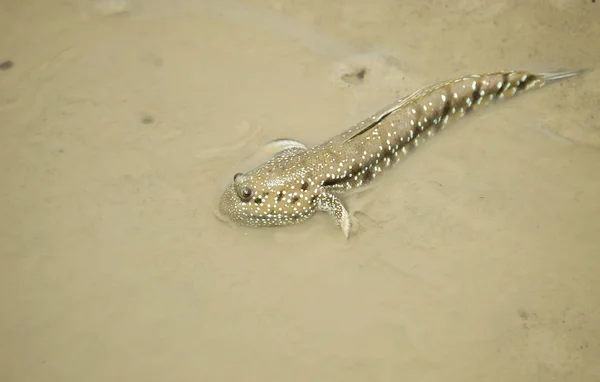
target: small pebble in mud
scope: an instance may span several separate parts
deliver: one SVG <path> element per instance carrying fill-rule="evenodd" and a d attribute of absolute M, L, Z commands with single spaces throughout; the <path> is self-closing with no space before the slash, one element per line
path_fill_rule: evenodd
<path fill-rule="evenodd" d="M 351 73 L 346 74 L 342 76 L 342 80 L 350 84 L 357 85 L 361 83 L 364 79 L 367 72 L 367 68 L 363 68 L 359 70 Z"/>
<path fill-rule="evenodd" d="M 148 115 L 143 115 L 141 119 L 141 122 L 144 124 L 150 124 L 154 122 L 154 118 L 152 116 Z"/>
<path fill-rule="evenodd" d="M 9 60 L 7 60 L 0 63 L 0 70 L 6 71 L 7 70 L 11 69 L 14 65 L 13 61 Z"/>
<path fill-rule="evenodd" d="M 366 71 L 368 71 L 364 68 L 362 69 L 356 73 L 356 77 L 361 80 L 363 80 L 366 74 Z"/>
<path fill-rule="evenodd" d="M 525 320 L 529 318 L 530 318 L 531 314 L 525 310 L 523 309 L 517 309 L 517 314 L 518 314 L 520 318 Z"/>

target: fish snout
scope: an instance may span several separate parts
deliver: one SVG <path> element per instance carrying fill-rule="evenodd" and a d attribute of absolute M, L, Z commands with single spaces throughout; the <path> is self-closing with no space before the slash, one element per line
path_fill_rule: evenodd
<path fill-rule="evenodd" d="M 221 196 L 218 208 L 214 212 L 215 216 L 220 220 L 226 222 L 231 222 L 235 220 L 236 212 L 238 209 L 238 201 L 239 199 L 232 183 L 225 190 Z"/>

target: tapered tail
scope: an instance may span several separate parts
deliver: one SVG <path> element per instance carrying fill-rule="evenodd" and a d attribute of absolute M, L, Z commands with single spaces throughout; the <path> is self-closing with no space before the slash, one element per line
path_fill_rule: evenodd
<path fill-rule="evenodd" d="M 588 68 L 576 71 L 563 72 L 551 73 L 539 73 L 538 75 L 544 82 L 548 84 L 553 82 L 557 82 L 566 79 L 574 77 L 590 71 Z"/>

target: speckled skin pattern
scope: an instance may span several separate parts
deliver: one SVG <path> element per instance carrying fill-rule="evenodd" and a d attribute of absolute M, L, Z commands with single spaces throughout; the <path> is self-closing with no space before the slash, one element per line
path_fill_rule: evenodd
<path fill-rule="evenodd" d="M 348 239 L 351 228 L 349 213 L 340 198 L 341 194 L 368 184 L 450 123 L 485 105 L 576 75 L 581 72 L 541 74 L 513 71 L 506 71 L 465 76 L 424 88 L 382 110 L 328 141 L 311 148 L 297 141 L 285 139 L 270 142 L 280 150 L 264 164 L 245 173 L 238 173 L 222 195 L 219 206 L 219 214 L 227 220 L 249 227 L 284 226 L 304 222 L 317 211 L 329 212 Z"/>

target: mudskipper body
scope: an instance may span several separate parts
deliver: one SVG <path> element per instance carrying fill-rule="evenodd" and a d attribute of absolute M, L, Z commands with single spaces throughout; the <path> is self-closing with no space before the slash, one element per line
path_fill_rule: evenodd
<path fill-rule="evenodd" d="M 230 221 L 250 227 L 283 226 L 302 223 L 319 211 L 329 213 L 341 228 L 345 237 L 349 239 L 351 228 L 350 215 L 341 198 L 347 192 L 370 183 L 390 169 L 403 158 L 450 123 L 462 118 L 473 111 L 501 100 L 575 76 L 581 72 L 537 73 L 508 71 L 471 75 L 457 78 L 421 89 L 378 112 L 349 129 L 325 142 L 310 148 L 295 140 L 283 139 L 270 142 L 280 150 L 265 163 L 247 172 L 235 174 L 232 182 L 224 192 L 220 200 L 219 209 L 221 216 Z"/>

